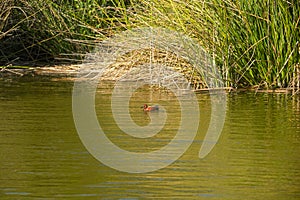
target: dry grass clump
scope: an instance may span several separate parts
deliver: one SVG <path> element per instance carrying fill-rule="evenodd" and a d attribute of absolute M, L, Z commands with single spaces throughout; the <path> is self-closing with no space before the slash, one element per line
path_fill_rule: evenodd
<path fill-rule="evenodd" d="M 203 88 L 207 86 L 201 77 L 201 75 L 196 72 L 191 64 L 184 59 L 171 52 L 155 49 L 144 49 L 142 50 L 136 50 L 126 54 L 117 59 L 116 62 L 109 66 L 108 66 L 107 70 L 103 73 L 103 79 L 112 80 L 116 80 L 128 72 L 131 68 L 138 68 L 143 65 L 148 64 L 151 68 L 151 65 L 155 66 L 161 64 L 170 68 L 182 74 L 192 85 L 195 89 L 199 89 Z"/>

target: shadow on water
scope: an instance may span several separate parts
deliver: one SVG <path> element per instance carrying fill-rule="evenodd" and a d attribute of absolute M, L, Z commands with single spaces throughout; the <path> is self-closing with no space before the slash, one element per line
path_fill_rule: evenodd
<path fill-rule="evenodd" d="M 91 156 L 83 146 L 76 132 L 72 115 L 72 82 L 58 82 L 33 78 L 28 80 L 10 81 L 0 80 L 0 195 L 1 199 L 66 198 L 73 198 L 77 199 L 88 197 L 99 199 L 142 199 L 146 198 L 193 199 L 300 199 L 300 118 L 299 97 L 292 99 L 289 95 L 276 94 L 233 93 L 227 95 L 227 111 L 226 120 L 222 134 L 217 144 L 208 156 L 200 160 L 198 154 L 203 138 L 208 127 L 210 116 L 210 97 L 206 94 L 199 94 L 200 122 L 199 132 L 191 146 L 180 159 L 164 169 L 149 173 L 132 174 L 116 171 L 102 164 Z M 110 107 L 110 87 L 103 86 L 96 94 L 96 111 L 100 123 L 110 139 L 121 147 L 133 151 L 151 151 L 166 145 L 174 136 L 179 126 L 180 112 L 178 101 L 170 94 L 164 94 L 156 92 L 150 96 L 147 88 L 141 89 L 132 96 L 130 104 L 130 110 L 132 118 L 137 124 L 144 126 L 149 123 L 149 116 L 139 108 L 144 102 L 163 105 L 168 113 L 168 118 L 164 130 L 152 138 L 141 139 L 133 138 L 120 132 L 113 119 Z"/>

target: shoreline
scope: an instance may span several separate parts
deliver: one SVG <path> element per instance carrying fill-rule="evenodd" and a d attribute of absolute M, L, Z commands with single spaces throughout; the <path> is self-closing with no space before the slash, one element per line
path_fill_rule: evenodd
<path fill-rule="evenodd" d="M 78 73 L 78 71 L 80 67 L 79 65 L 60 65 L 58 66 L 54 66 L 34 67 L 25 67 L 21 66 L 13 67 L 0 67 L 0 78 L 6 78 L 19 77 L 28 76 L 32 77 L 39 76 L 60 77 L 76 77 Z"/>
<path fill-rule="evenodd" d="M 54 81 L 75 81 L 78 74 L 79 68 L 80 70 L 80 65 L 58 65 L 60 66 L 55 66 L 33 67 L 22 67 L 24 66 L 16 67 L 0 67 L 0 79 L 9 79 L 25 77 L 47 77 Z M 195 89 L 194 92 L 197 93 L 201 93 L 216 92 L 220 90 L 225 90 L 229 93 L 234 92 L 244 92 L 267 93 L 276 93 L 287 94 L 300 95 L 300 91 L 299 88 L 291 88 L 293 87 L 284 88 L 266 89 L 260 88 L 253 86 L 246 88 L 234 88 L 230 87 L 216 88 L 211 88 Z M 104 81 L 116 81 L 112 78 L 110 79 L 106 77 Z"/>

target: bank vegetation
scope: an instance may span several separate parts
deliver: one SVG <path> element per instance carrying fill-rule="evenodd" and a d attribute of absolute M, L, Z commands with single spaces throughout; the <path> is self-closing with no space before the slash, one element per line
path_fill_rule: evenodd
<path fill-rule="evenodd" d="M 93 50 L 94 44 L 106 38 L 125 30 L 143 26 L 163 27 L 181 32 L 197 40 L 215 60 L 218 67 L 227 86 L 236 88 L 243 87 L 276 88 L 300 88 L 300 4 L 299 0 L 287 0 L 283 1 L 271 0 L 242 0 L 238 1 L 232 0 L 102 0 L 1 0 L 0 5 L 0 65 L 4 66 L 13 65 L 42 65 L 69 64 L 78 63 L 83 59 L 85 54 Z"/>

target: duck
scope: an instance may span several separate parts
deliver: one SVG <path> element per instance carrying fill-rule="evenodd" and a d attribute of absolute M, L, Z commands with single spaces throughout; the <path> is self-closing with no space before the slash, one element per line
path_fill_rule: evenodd
<path fill-rule="evenodd" d="M 143 108 L 143 111 L 147 112 L 152 111 L 158 111 L 159 110 L 159 106 L 157 105 L 153 106 L 149 106 L 146 104 L 145 104 L 140 108 Z"/>

